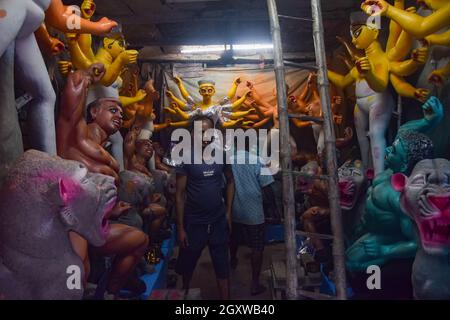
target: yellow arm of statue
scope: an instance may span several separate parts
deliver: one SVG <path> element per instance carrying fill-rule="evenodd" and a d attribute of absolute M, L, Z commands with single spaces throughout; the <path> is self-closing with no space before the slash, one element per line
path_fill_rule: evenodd
<path fill-rule="evenodd" d="M 416 14 L 412 13 L 396 8 L 393 6 L 388 6 L 385 15 L 391 19 L 395 20 L 404 30 L 415 37 L 420 39 L 432 34 L 450 25 L 450 2 L 438 10 L 434 12 L 430 15 L 426 17 L 422 17 Z"/>
<path fill-rule="evenodd" d="M 178 128 L 182 128 L 189 127 L 190 123 L 190 121 L 188 120 L 184 121 L 172 122 L 170 124 L 170 127 Z"/>
<path fill-rule="evenodd" d="M 243 96 L 234 102 L 233 102 L 231 107 L 232 111 L 237 111 L 245 101 L 248 97 L 250 91 L 247 91 Z"/>
<path fill-rule="evenodd" d="M 186 99 L 188 99 L 190 96 L 189 92 L 188 92 L 183 83 L 180 77 L 174 77 L 174 81 L 177 85 L 183 98 Z"/>
<path fill-rule="evenodd" d="M 80 18 L 79 22 L 79 26 L 77 26 L 78 21 L 76 21 L 74 13 L 70 9 L 69 7 L 64 5 L 61 0 L 52 0 L 49 7 L 45 13 L 45 22 L 53 27 L 63 32 L 88 33 L 98 35 L 103 35 L 111 31 L 115 27 L 117 26 L 117 22 L 104 18 L 101 19 L 97 22 L 93 22 L 83 18 Z"/>
<path fill-rule="evenodd" d="M 426 41 L 431 45 L 435 45 L 450 46 L 450 30 L 440 34 L 434 34 L 427 37 L 426 36 Z"/>
<path fill-rule="evenodd" d="M 397 41 L 394 45 L 390 50 L 386 50 L 388 57 L 389 61 L 398 61 L 402 60 L 407 56 L 410 51 L 412 47 L 413 41 L 414 40 L 412 36 L 408 33 L 404 31 L 402 31 Z"/>
<path fill-rule="evenodd" d="M 386 52 L 388 52 L 393 48 L 394 48 L 400 35 L 402 31 L 402 29 L 400 25 L 393 20 L 391 18 L 389 28 L 389 35 L 386 46 Z M 404 0 L 395 0 L 394 2 L 394 6 L 402 10 L 404 9 Z"/>
<path fill-rule="evenodd" d="M 420 67 L 424 64 L 421 64 L 411 59 L 401 62 L 391 62 L 390 65 L 390 71 L 395 74 L 402 77 L 411 75 L 417 71 L 419 67 Z"/>
<path fill-rule="evenodd" d="M 173 110 L 175 111 L 176 115 L 180 117 L 181 119 L 185 120 L 189 120 L 190 118 L 190 117 L 187 113 L 182 110 L 177 106 L 178 107 L 174 107 Z"/>
<path fill-rule="evenodd" d="M 428 96 L 429 95 L 429 91 L 425 89 L 416 89 L 402 78 L 394 74 L 390 74 L 390 80 L 395 90 L 400 96 L 408 98 L 416 99 L 422 102 L 424 102 Z"/>
<path fill-rule="evenodd" d="M 166 93 L 166 96 L 171 100 L 177 104 L 181 109 L 187 111 L 187 104 L 188 103 L 184 102 L 175 96 L 172 92 L 168 90 Z"/>
<path fill-rule="evenodd" d="M 372 89 L 377 92 L 384 92 L 387 88 L 389 81 L 389 66 L 388 62 L 384 63 L 380 62 L 374 65 L 372 63 L 367 57 L 365 57 L 358 60 L 357 63 L 362 70 L 366 70 L 364 77 Z"/>
<path fill-rule="evenodd" d="M 344 76 L 332 71 L 328 69 L 328 77 L 331 82 L 337 87 L 343 89 L 350 85 L 354 83 L 356 79 L 353 77 L 352 72 L 355 68 L 353 68 L 348 74 Z"/>
<path fill-rule="evenodd" d="M 92 61 L 95 61 L 95 57 L 94 53 L 92 49 L 92 38 L 90 34 L 81 34 L 78 39 L 78 43 L 81 51 L 85 54 L 86 57 Z"/>
<path fill-rule="evenodd" d="M 450 75 L 450 62 L 448 62 L 446 66 L 443 68 L 435 70 L 432 72 L 429 78 L 429 81 L 438 85 L 442 85 Z"/>
<path fill-rule="evenodd" d="M 103 86 L 109 87 L 115 82 L 122 72 L 126 64 L 130 63 L 134 63 L 138 53 L 134 50 L 127 50 L 121 53 L 112 63 L 108 65 L 108 59 L 103 56 L 106 55 L 106 51 L 103 49 L 99 49 L 96 56 L 96 60 L 102 63 L 107 66 L 105 75 L 100 82 Z M 130 62 L 130 55 L 132 60 Z"/>
<path fill-rule="evenodd" d="M 134 97 L 120 96 L 119 99 L 121 103 L 124 107 L 134 104 L 141 101 L 146 97 L 146 93 L 145 90 L 140 89 Z"/>
<path fill-rule="evenodd" d="M 246 111 L 243 111 L 233 112 L 230 117 L 230 119 L 235 120 L 237 120 L 246 116 L 255 111 L 254 109 L 250 109 Z"/>
<path fill-rule="evenodd" d="M 237 90 L 238 87 L 241 82 L 241 78 L 240 77 L 236 77 L 238 78 L 234 79 L 233 83 L 231 87 L 228 92 L 227 96 L 230 100 L 234 98 L 236 94 Z"/>
<path fill-rule="evenodd" d="M 77 40 L 77 35 L 72 33 L 73 34 L 66 34 L 67 41 L 69 50 L 71 57 L 71 61 L 75 68 L 83 70 L 89 68 L 92 64 L 96 62 L 95 60 L 90 60 L 84 53 L 81 49 Z"/>

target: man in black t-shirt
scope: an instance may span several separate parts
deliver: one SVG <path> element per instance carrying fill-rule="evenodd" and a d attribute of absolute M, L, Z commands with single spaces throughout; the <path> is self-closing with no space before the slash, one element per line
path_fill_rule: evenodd
<path fill-rule="evenodd" d="M 230 292 L 229 287 L 229 266 L 228 243 L 231 220 L 231 213 L 234 194 L 234 181 L 232 172 L 230 167 L 224 164 L 208 164 L 202 159 L 202 164 L 183 164 L 177 168 L 176 189 L 177 232 L 180 250 L 175 271 L 183 277 L 183 288 L 188 291 L 191 278 L 198 260 L 204 248 L 208 245 L 216 276 L 221 299 L 229 299 Z M 213 120 L 202 116 L 195 121 L 201 121 L 202 135 L 207 130 L 213 128 Z M 226 178 L 226 205 L 223 198 L 224 174 Z M 202 146 L 203 151 L 210 141 L 203 141 Z"/>

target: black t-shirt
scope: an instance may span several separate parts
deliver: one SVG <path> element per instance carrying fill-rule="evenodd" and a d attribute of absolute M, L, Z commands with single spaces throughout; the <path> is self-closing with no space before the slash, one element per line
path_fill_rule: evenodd
<path fill-rule="evenodd" d="M 186 192 L 185 213 L 184 220 L 185 224 L 208 224 L 213 223 L 225 216 L 226 210 L 223 196 L 224 182 L 224 177 L 223 175 L 226 165 L 222 164 L 184 164 L 178 167 L 176 171 L 177 175 L 187 175 L 187 181 Z"/>

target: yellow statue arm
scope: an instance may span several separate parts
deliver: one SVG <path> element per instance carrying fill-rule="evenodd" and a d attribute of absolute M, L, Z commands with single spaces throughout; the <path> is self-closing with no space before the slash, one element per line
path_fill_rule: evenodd
<path fill-rule="evenodd" d="M 239 77 L 235 78 L 237 79 L 234 79 L 233 83 L 227 95 L 228 99 L 232 100 L 236 94 L 237 89 L 239 85 L 242 81 L 243 80 Z"/>
<path fill-rule="evenodd" d="M 250 91 L 248 91 L 244 93 L 244 95 L 234 102 L 233 102 L 231 107 L 232 111 L 237 111 L 245 101 L 248 98 Z"/>
<path fill-rule="evenodd" d="M 178 128 L 182 128 L 189 127 L 189 126 L 191 122 L 189 120 L 185 120 L 185 121 L 172 122 L 170 123 L 170 127 Z"/>
<path fill-rule="evenodd" d="M 435 45 L 450 46 L 450 30 L 440 34 L 433 34 L 425 38 L 429 45 Z"/>
<path fill-rule="evenodd" d="M 223 121 L 222 127 L 225 128 L 233 128 L 240 124 L 247 126 L 248 125 L 253 124 L 253 122 L 251 121 L 245 121 L 241 118 L 242 119 L 228 121 L 224 122 Z"/>
<path fill-rule="evenodd" d="M 186 89 L 180 77 L 174 77 L 174 81 L 177 85 L 179 89 L 181 94 L 184 99 L 188 99 L 190 96 L 189 92 Z"/>
<path fill-rule="evenodd" d="M 171 126 L 171 121 L 172 120 L 168 119 L 163 123 L 158 124 L 154 124 L 154 132 L 158 132 Z"/>
<path fill-rule="evenodd" d="M 96 35 L 103 35 L 109 33 L 113 28 L 117 26 L 117 22 L 110 20 L 105 17 L 96 22 L 93 22 L 83 18 L 80 18 L 78 27 L 76 24 L 72 25 L 75 21 L 74 14 L 69 7 L 64 5 L 61 0 L 52 0 L 49 7 L 45 13 L 45 22 L 49 25 L 65 33 L 73 32 L 78 33 L 88 33 Z"/>
<path fill-rule="evenodd" d="M 423 47 L 418 49 L 413 50 L 411 57 L 412 58 L 405 61 L 399 62 L 390 62 L 390 71 L 394 73 L 399 76 L 407 76 L 411 75 L 416 72 L 418 68 L 419 68 L 425 64 L 428 58 L 428 47 Z"/>
<path fill-rule="evenodd" d="M 103 86 L 109 87 L 115 82 L 122 72 L 124 67 L 128 64 L 136 63 L 138 54 L 138 51 L 134 50 L 126 50 L 120 53 L 118 57 L 111 63 L 106 56 L 106 50 L 102 48 L 97 51 L 96 60 L 102 63 L 106 66 L 106 72 L 104 76 L 100 82 Z"/>
<path fill-rule="evenodd" d="M 391 61 L 398 61 L 402 60 L 407 56 L 410 51 L 412 47 L 413 41 L 414 40 L 412 36 L 408 33 L 404 31 L 402 31 L 394 47 L 389 50 L 390 51 L 386 50 L 388 58 Z"/>
<path fill-rule="evenodd" d="M 233 112 L 230 117 L 230 119 L 235 120 L 239 120 L 237 119 L 243 118 L 248 115 L 255 112 L 255 109 L 250 109 L 246 111 L 243 111 Z"/>
<path fill-rule="evenodd" d="M 140 89 L 134 97 L 132 97 L 120 96 L 119 99 L 122 105 L 125 107 L 129 106 L 141 101 L 145 98 L 147 94 L 145 91 L 145 90 Z"/>
<path fill-rule="evenodd" d="M 58 61 L 58 68 L 61 74 L 65 77 L 71 72 L 73 71 L 73 66 L 71 62 L 69 61 L 62 60 Z"/>
<path fill-rule="evenodd" d="M 189 120 L 190 118 L 190 117 L 187 113 L 182 110 L 177 106 L 174 106 L 173 109 L 178 117 L 184 120 Z"/>
<path fill-rule="evenodd" d="M 177 115 L 176 111 L 170 107 L 165 107 L 163 108 L 164 112 L 165 112 L 171 115 Z"/>
<path fill-rule="evenodd" d="M 450 75 L 450 62 L 448 62 L 446 66 L 444 68 L 436 70 L 432 72 L 429 78 L 429 81 L 437 85 L 443 85 L 445 81 Z"/>
<path fill-rule="evenodd" d="M 186 102 L 184 102 L 178 98 L 169 90 L 167 90 L 166 95 L 169 99 L 175 102 L 182 110 L 187 111 L 188 107 Z"/>
<path fill-rule="evenodd" d="M 95 57 L 94 53 L 92 49 L 92 38 L 91 34 L 87 33 L 84 33 L 79 35 L 78 42 L 81 50 L 86 56 L 86 57 L 92 61 L 95 61 Z M 84 0 L 81 6 L 81 17 L 89 21 L 95 12 L 96 6 L 93 0 Z"/>
<path fill-rule="evenodd" d="M 403 97 L 409 98 L 416 99 L 422 102 L 425 102 L 429 94 L 429 91 L 425 89 L 416 89 L 402 78 L 394 74 L 390 74 L 390 80 L 394 88 L 399 95 Z"/>
<path fill-rule="evenodd" d="M 379 92 L 384 92 L 386 89 L 389 82 L 389 64 L 380 62 L 374 65 L 373 66 L 368 57 L 363 57 L 356 61 L 357 68 L 363 75 L 369 85 L 374 91 Z"/>
<path fill-rule="evenodd" d="M 402 10 L 390 5 L 390 4 L 383 0 L 366 0 L 361 6 L 366 13 L 371 14 L 371 6 L 376 5 L 381 9 L 379 13 L 389 18 L 394 20 L 407 32 L 417 38 L 421 39 L 438 31 L 450 25 L 450 3 L 445 4 L 439 9 L 428 16 L 424 17 Z"/>
<path fill-rule="evenodd" d="M 90 60 L 84 53 L 81 49 L 77 41 L 78 35 L 71 33 L 67 33 L 66 37 L 68 44 L 69 51 L 71 56 L 71 61 L 75 68 L 80 69 L 88 69 L 92 64 L 96 62 L 95 60 Z"/>
<path fill-rule="evenodd" d="M 390 20 L 389 29 L 389 35 L 386 46 L 386 50 L 384 51 L 388 52 L 393 48 L 394 48 L 400 35 L 402 31 L 402 29 L 400 25 L 395 22 L 395 20 Z M 404 0 L 395 0 L 394 2 L 394 6 L 398 8 L 398 9 L 404 9 Z"/>
<path fill-rule="evenodd" d="M 332 71 L 328 69 L 328 77 L 331 83 L 335 85 L 337 87 L 343 89 L 354 83 L 356 79 L 354 77 L 352 74 L 355 70 L 357 68 L 353 68 L 348 74 L 344 76 Z"/>

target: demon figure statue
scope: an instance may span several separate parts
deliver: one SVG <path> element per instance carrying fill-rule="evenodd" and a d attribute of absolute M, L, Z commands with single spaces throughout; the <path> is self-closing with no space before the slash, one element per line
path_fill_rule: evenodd
<path fill-rule="evenodd" d="M 421 241 L 413 264 L 412 281 L 415 299 L 450 299 L 450 262 L 449 258 L 450 248 L 450 187 L 449 183 L 450 171 L 450 162 L 445 159 L 422 160 L 417 164 L 409 178 L 401 174 L 394 175 L 391 180 L 394 189 L 401 192 L 401 206 L 403 210 L 417 225 Z"/>
<path fill-rule="evenodd" d="M 81 299 L 83 295 L 82 280 L 84 276 L 83 263 L 72 247 L 69 237 L 69 231 L 73 231 L 83 236 L 91 245 L 98 246 L 104 245 L 109 229 L 107 219 L 116 201 L 117 193 L 113 178 L 100 174 L 89 173 L 84 165 L 76 161 L 66 160 L 30 149 L 21 157 L 7 175 L 0 191 L 0 297 L 7 299 Z M 68 284 L 69 272 L 75 272 L 79 272 L 79 281 L 72 284 L 75 289 L 71 290 Z"/>
<path fill-rule="evenodd" d="M 443 106 L 437 98 L 432 97 L 424 105 L 424 118 L 406 123 L 400 128 L 395 141 L 386 151 L 386 161 L 387 169 L 376 176 L 367 194 L 366 209 L 360 228 L 364 231 L 362 236 L 347 250 L 347 268 L 351 271 L 365 271 L 371 265 L 381 266 L 392 259 L 411 258 L 415 256 L 417 244 L 411 219 L 404 215 L 400 207 L 400 194 L 393 189 L 390 181 L 393 174 L 398 173 L 408 174 L 420 160 L 433 158 L 433 142 L 423 133 L 430 133 L 437 125 L 443 117 Z"/>

